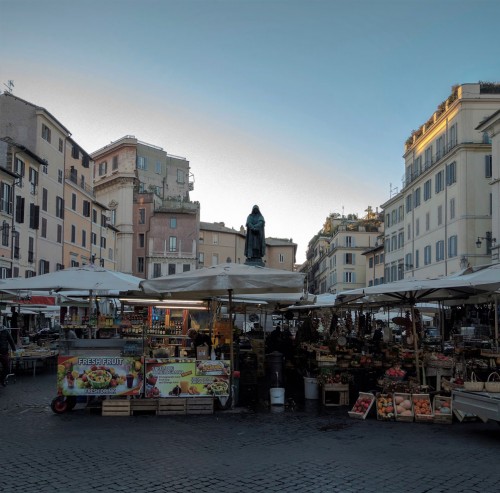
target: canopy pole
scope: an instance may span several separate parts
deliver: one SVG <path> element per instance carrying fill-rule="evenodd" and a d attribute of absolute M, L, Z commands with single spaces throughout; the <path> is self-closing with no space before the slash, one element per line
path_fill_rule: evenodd
<path fill-rule="evenodd" d="M 495 348 L 498 349 L 498 298 L 497 294 L 494 294 L 494 311 L 495 309 L 494 324 L 495 344 Z"/>
<path fill-rule="evenodd" d="M 418 384 L 420 384 L 420 366 L 418 350 L 418 344 L 416 326 L 414 304 L 411 304 L 411 311 L 412 327 L 414 343 L 416 372 L 417 380 Z"/>
<path fill-rule="evenodd" d="M 232 389 L 233 378 L 234 358 L 234 353 L 233 330 L 232 307 L 232 294 L 233 290 L 229 288 L 228 293 L 229 314 L 230 330 L 230 389 Z"/>

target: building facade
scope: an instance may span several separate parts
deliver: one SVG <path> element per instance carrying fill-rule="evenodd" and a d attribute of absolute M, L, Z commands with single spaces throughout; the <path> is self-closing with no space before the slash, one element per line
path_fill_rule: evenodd
<path fill-rule="evenodd" d="M 199 221 L 200 207 L 198 202 L 191 202 L 188 195 L 194 184 L 191 178 L 189 163 L 185 158 L 170 155 L 160 147 L 142 142 L 132 136 L 124 137 L 92 153 L 92 157 L 95 162 L 94 179 L 94 190 L 98 201 L 108 209 L 111 224 L 116 227 L 116 270 L 144 278 L 158 277 L 195 269 L 198 265 L 198 253 Z"/>
<path fill-rule="evenodd" d="M 487 263 L 491 260 L 492 194 L 490 183 L 492 178 L 491 142 L 487 133 L 476 129 L 485 118 L 500 108 L 500 85 L 464 84 L 452 88 L 452 92 L 431 116 L 428 121 L 410 136 L 405 145 L 405 173 L 401 191 L 398 196 L 383 204 L 386 221 L 385 235 L 386 265 L 385 280 L 391 282 L 405 277 L 426 278 L 451 275 L 468 266 Z M 476 245 L 478 237 L 484 239 L 481 244 Z"/>

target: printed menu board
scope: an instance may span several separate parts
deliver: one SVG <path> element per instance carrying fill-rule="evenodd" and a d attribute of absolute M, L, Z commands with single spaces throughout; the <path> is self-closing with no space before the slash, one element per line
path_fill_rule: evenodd
<path fill-rule="evenodd" d="M 57 381 L 58 392 L 63 395 L 80 396 L 98 395 L 102 396 L 123 395 L 137 395 L 141 393 L 143 384 L 143 364 L 140 357 L 106 356 L 58 356 Z"/>
<path fill-rule="evenodd" d="M 145 359 L 145 398 L 174 397 L 221 396 L 229 394 L 230 361 L 226 360 L 198 360 L 190 358 L 171 358 L 169 359 Z"/>

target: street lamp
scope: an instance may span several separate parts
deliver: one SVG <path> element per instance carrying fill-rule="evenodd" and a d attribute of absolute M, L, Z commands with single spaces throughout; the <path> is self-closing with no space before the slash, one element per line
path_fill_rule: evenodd
<path fill-rule="evenodd" d="M 481 247 L 482 243 L 481 239 L 482 240 L 484 240 L 487 242 L 487 246 L 489 249 L 492 245 L 492 244 L 496 243 L 496 238 L 492 238 L 491 235 L 491 233 L 487 233 L 485 237 L 478 237 L 476 243 L 476 247 L 479 248 Z"/>

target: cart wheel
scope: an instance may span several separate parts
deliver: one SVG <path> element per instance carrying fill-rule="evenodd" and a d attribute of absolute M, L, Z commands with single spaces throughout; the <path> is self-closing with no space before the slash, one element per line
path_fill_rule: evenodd
<path fill-rule="evenodd" d="M 71 398 L 68 398 L 63 396 L 59 396 L 55 398 L 54 398 L 51 403 L 51 408 L 54 413 L 58 414 L 62 414 L 72 409 L 71 404 Z M 76 401 L 74 405 L 73 403 L 73 408 L 76 403 Z"/>

